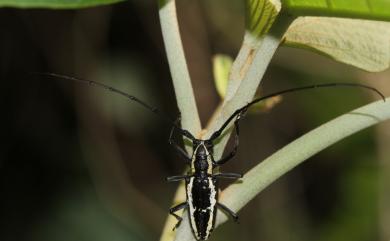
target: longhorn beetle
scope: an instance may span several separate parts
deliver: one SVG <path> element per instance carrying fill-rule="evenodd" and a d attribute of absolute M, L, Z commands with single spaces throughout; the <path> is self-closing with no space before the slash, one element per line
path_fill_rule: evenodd
<path fill-rule="evenodd" d="M 186 175 L 172 176 L 167 178 L 168 182 L 185 180 L 186 190 L 186 201 L 172 207 L 169 211 L 178 221 L 174 229 L 180 225 L 182 218 L 175 213 L 182 209 L 187 209 L 193 234 L 197 240 L 207 240 L 214 228 L 217 210 L 219 208 L 223 211 L 231 216 L 233 220 L 238 221 L 238 215 L 233 211 L 224 205 L 218 202 L 218 178 L 238 179 L 242 177 L 242 174 L 232 173 L 215 173 L 214 169 L 230 160 L 235 156 L 239 143 L 239 122 L 248 109 L 254 104 L 272 97 L 287 93 L 316 88 L 339 87 L 356 87 L 368 89 L 375 92 L 385 101 L 385 97 L 379 90 L 367 85 L 352 83 L 329 83 L 292 88 L 280 91 L 255 99 L 233 112 L 221 126 L 218 130 L 213 133 L 208 139 L 197 139 L 188 131 L 180 127 L 178 123 L 179 119 L 174 121 L 162 114 L 158 109 L 151 106 L 136 97 L 101 83 L 89 80 L 81 79 L 53 73 L 40 73 L 38 74 L 64 79 L 85 82 L 91 85 L 103 88 L 123 96 L 139 104 L 145 108 L 158 115 L 168 122 L 172 127 L 169 137 L 169 143 L 178 153 L 191 168 Z M 213 153 L 214 141 L 218 139 L 234 118 L 235 142 L 233 149 L 224 157 L 218 160 L 214 160 Z M 192 141 L 192 154 L 190 157 L 184 149 L 174 142 L 173 138 L 173 134 L 176 129 L 180 135 Z"/>

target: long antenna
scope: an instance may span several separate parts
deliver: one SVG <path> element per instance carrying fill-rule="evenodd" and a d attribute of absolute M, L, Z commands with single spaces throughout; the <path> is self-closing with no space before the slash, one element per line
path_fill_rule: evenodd
<path fill-rule="evenodd" d="M 149 105 L 135 96 L 128 94 L 122 91 L 112 87 L 95 81 L 84 79 L 68 76 L 60 74 L 52 73 L 48 72 L 40 73 L 35 72 L 34 74 L 63 79 L 81 82 L 94 86 L 105 89 L 125 97 L 130 100 L 135 102 L 139 104 L 153 113 L 157 115 L 172 126 L 179 130 L 182 134 L 191 139 L 195 138 L 188 132 L 189 131 L 184 130 L 170 118 L 164 114 L 158 109 Z"/>
<path fill-rule="evenodd" d="M 386 101 L 385 96 L 377 89 L 373 87 L 367 85 L 354 83 L 325 83 L 327 84 L 322 84 L 312 85 L 300 87 L 292 88 L 284 90 L 269 94 L 259 98 L 257 98 L 240 108 L 235 111 L 224 123 L 217 131 L 213 133 L 209 140 L 214 140 L 219 137 L 227 126 L 234 118 L 240 114 L 244 114 L 247 110 L 250 107 L 256 103 L 260 102 L 273 97 L 284 94 L 294 92 L 310 89 L 322 88 L 337 87 L 353 87 L 364 88 L 373 91 L 377 94 L 382 98 L 384 102 Z"/>

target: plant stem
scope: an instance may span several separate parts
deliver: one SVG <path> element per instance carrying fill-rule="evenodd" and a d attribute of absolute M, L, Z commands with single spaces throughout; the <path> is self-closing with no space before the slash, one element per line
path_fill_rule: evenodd
<path fill-rule="evenodd" d="M 161 0 L 160 3 L 159 13 L 162 32 L 164 42 L 173 83 L 178 106 L 181 116 L 181 121 L 182 127 L 195 135 L 201 131 L 201 126 L 193 90 L 182 43 L 179 28 L 177 17 L 175 0 Z"/>
<path fill-rule="evenodd" d="M 274 54 L 279 46 L 285 32 L 293 19 L 291 17 L 281 14 L 268 33 L 261 39 L 254 38 L 248 31 L 245 35 L 243 45 L 232 67 L 227 94 L 220 112 L 208 129 L 208 136 L 209 136 L 222 125 L 222 124 L 234 111 L 243 106 L 252 100 Z M 225 135 L 215 147 L 214 152 L 214 157 L 218 159 L 220 158 L 222 154 L 230 135 Z"/>

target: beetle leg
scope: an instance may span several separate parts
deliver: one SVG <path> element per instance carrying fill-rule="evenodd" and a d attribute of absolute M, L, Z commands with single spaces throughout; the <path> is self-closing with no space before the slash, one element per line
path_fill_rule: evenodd
<path fill-rule="evenodd" d="M 186 180 L 191 176 L 189 175 L 180 175 L 176 176 L 171 176 L 166 178 L 167 181 L 169 182 L 180 181 L 184 179 Z"/>
<path fill-rule="evenodd" d="M 187 152 L 176 143 L 175 142 L 173 136 L 174 131 L 176 128 L 177 127 L 173 126 L 170 132 L 168 143 L 172 146 L 179 155 L 185 160 L 187 164 L 189 164 L 191 163 L 191 159 L 188 155 Z M 176 123 L 180 120 L 180 116 L 175 122 Z"/>
<path fill-rule="evenodd" d="M 235 156 L 236 153 L 239 145 L 239 118 L 237 118 L 234 123 L 235 129 L 235 144 L 232 151 L 226 156 L 219 160 L 214 163 L 217 165 L 221 165 L 225 163 Z"/>
<path fill-rule="evenodd" d="M 242 178 L 243 176 L 242 174 L 236 173 L 216 173 L 218 174 L 214 174 L 213 177 L 220 178 L 236 179 Z"/>
<path fill-rule="evenodd" d="M 218 202 L 217 204 L 216 204 L 218 208 L 222 209 L 222 211 L 226 212 L 228 214 L 232 217 L 234 221 L 238 223 L 238 218 L 239 218 L 237 214 L 233 211 L 224 205 Z"/>
<path fill-rule="evenodd" d="M 178 221 L 174 227 L 173 230 L 175 230 L 180 224 L 182 220 L 182 217 L 181 217 L 174 213 L 176 212 L 187 207 L 187 202 L 182 202 L 184 203 L 181 203 L 171 208 L 170 207 L 169 213 L 175 217 Z"/>

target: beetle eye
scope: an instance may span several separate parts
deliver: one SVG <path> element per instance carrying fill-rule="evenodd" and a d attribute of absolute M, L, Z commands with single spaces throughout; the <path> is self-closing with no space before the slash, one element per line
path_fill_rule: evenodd
<path fill-rule="evenodd" d="M 212 141 L 208 140 L 204 142 L 207 148 L 214 146 L 213 145 Z"/>
<path fill-rule="evenodd" d="M 195 148 L 200 145 L 201 142 L 198 140 L 194 140 L 193 143 L 193 148 Z"/>

